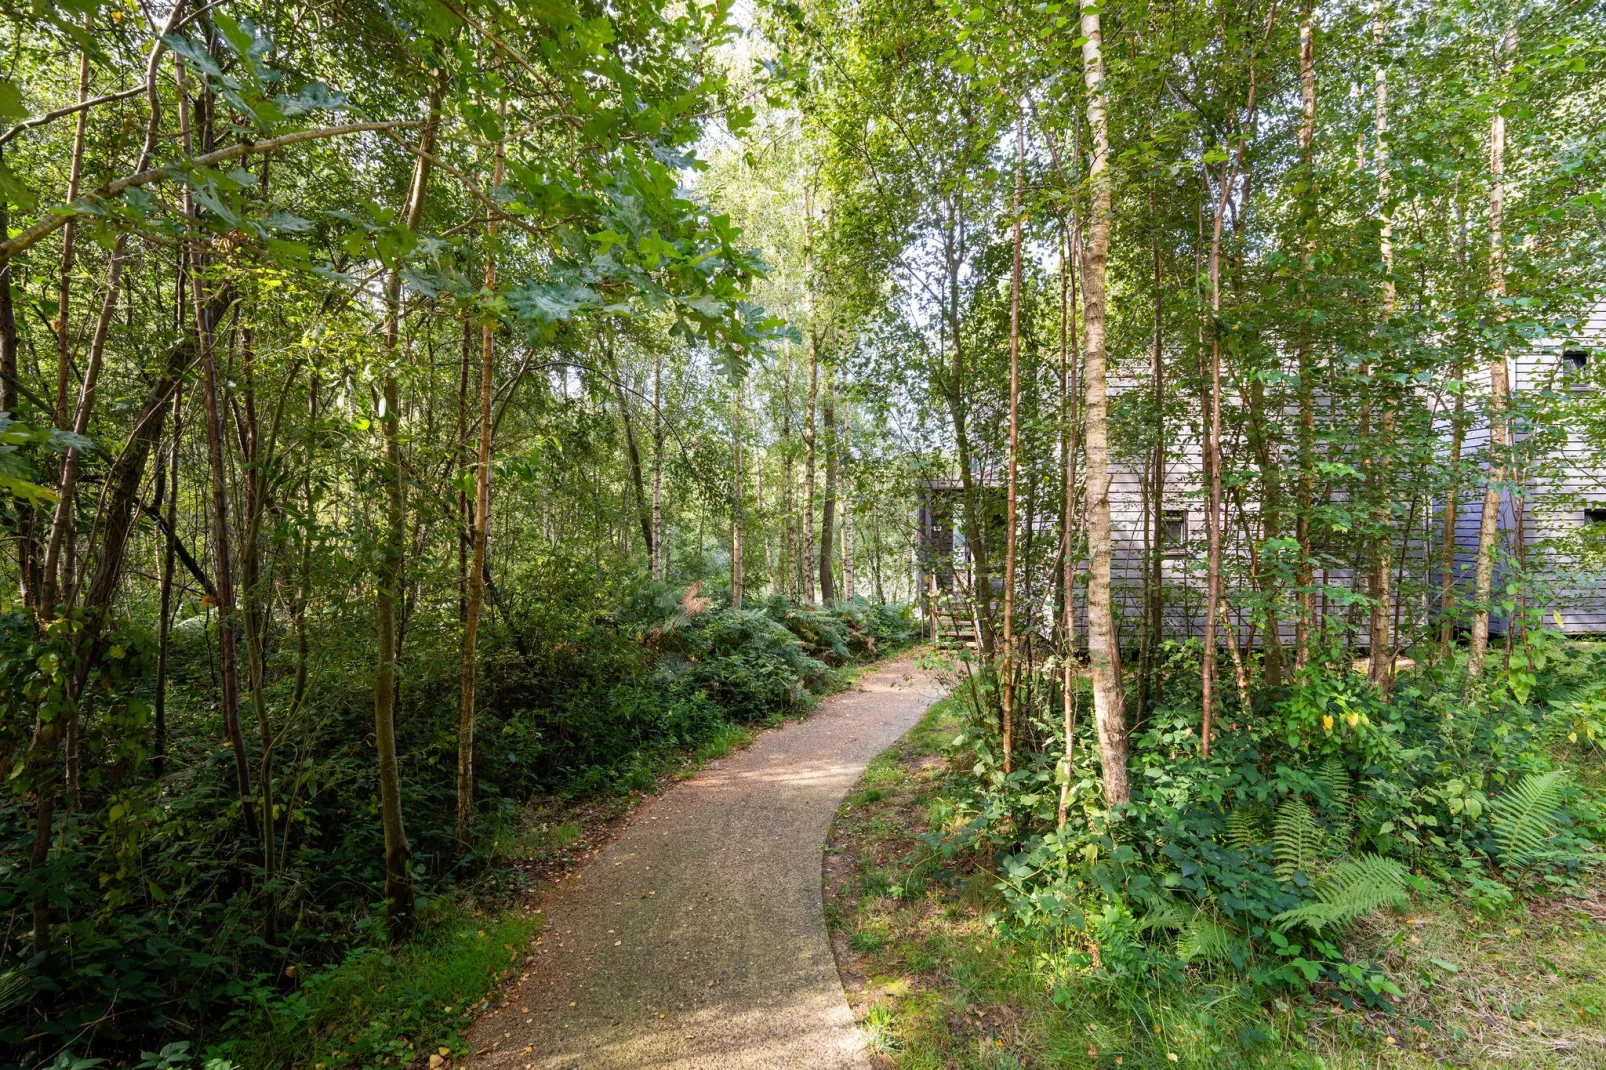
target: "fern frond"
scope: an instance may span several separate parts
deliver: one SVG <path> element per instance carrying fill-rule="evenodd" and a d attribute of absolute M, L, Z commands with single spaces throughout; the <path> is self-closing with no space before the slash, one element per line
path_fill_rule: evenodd
<path fill-rule="evenodd" d="M 1230 849 L 1247 852 L 1259 843 L 1259 831 L 1257 817 L 1249 807 L 1238 806 L 1228 814 L 1225 831 L 1225 845 Z"/>
<path fill-rule="evenodd" d="M 1169 896 L 1160 896 L 1151 900 L 1145 913 L 1138 925 L 1139 930 L 1165 929 L 1172 930 L 1179 929 L 1188 922 L 1191 913 L 1187 907 Z"/>
<path fill-rule="evenodd" d="M 1272 921 L 1284 930 L 1298 923 L 1318 931 L 1330 927 L 1343 927 L 1382 907 L 1402 905 L 1408 899 L 1406 870 L 1399 862 L 1376 855 L 1368 854 L 1338 862 L 1316 886 L 1317 899 L 1277 915 Z"/>
<path fill-rule="evenodd" d="M 1206 914 L 1196 915 L 1176 944 L 1176 956 L 1184 962 L 1201 961 L 1216 963 L 1225 961 L 1230 957 L 1231 931 Z"/>
<path fill-rule="evenodd" d="M 1335 756 L 1330 756 L 1315 771 L 1314 780 L 1324 789 L 1325 801 L 1340 821 L 1348 818 L 1352 786 L 1350 776 L 1343 762 Z"/>
<path fill-rule="evenodd" d="M 1323 837 L 1320 827 L 1316 824 L 1306 803 L 1299 796 L 1290 796 L 1278 808 L 1274 834 L 1274 847 L 1277 860 L 1274 872 L 1280 880 L 1289 880 L 1298 872 L 1310 872 L 1322 855 Z"/>
<path fill-rule="evenodd" d="M 28 976 L 19 969 L 11 969 L 0 974 L 0 1012 L 4 1012 L 21 1003 L 27 997 L 30 985 Z"/>
<path fill-rule="evenodd" d="M 1503 861 L 1518 868 L 1528 866 L 1551 855 L 1550 840 L 1559 819 L 1563 795 L 1568 783 L 1565 774 L 1557 770 L 1542 774 L 1528 774 L 1516 785 L 1489 801 L 1488 807 L 1497 844 Z"/>

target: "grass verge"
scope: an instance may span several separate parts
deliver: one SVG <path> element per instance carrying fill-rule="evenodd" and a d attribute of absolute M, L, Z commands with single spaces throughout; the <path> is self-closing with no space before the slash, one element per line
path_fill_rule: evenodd
<path fill-rule="evenodd" d="M 1006 938 L 991 922 L 1002 911 L 985 858 L 943 861 L 925 845 L 946 777 L 948 744 L 960 727 L 954 703 L 944 699 L 901 743 L 876 759 L 836 816 L 825 867 L 826 914 L 844 983 L 878 1066 L 918 1070 L 1022 1070 L 1039 1067 L 1354 1068 L 1377 1066 L 1606 1068 L 1606 892 L 1590 899 L 1529 899 L 1496 916 L 1474 914 L 1450 900 L 1415 902 L 1404 912 L 1375 915 L 1351 936 L 1356 945 L 1386 964 L 1403 993 L 1390 1011 L 1346 1008 L 1323 998 L 1270 995 L 1192 971 L 1183 985 L 1124 989 L 1069 968 L 1070 953 L 1091 948 Z"/>
<path fill-rule="evenodd" d="M 494 918 L 479 917 L 453 906 L 412 943 L 393 949 L 365 947 L 354 950 L 338 965 L 308 977 L 295 993 L 265 1006 L 241 1025 L 250 1028 L 250 1035 L 221 1045 L 213 1052 L 248 1070 L 276 1067 L 346 1068 L 401 1065 L 428 1059 L 429 1054 L 454 1055 L 466 1052 L 462 1037 L 489 995 L 522 961 L 543 923 L 539 914 L 511 908 Z"/>

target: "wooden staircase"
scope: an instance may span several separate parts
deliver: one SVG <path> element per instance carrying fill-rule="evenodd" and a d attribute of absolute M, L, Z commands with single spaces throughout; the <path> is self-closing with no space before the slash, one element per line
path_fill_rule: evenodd
<path fill-rule="evenodd" d="M 976 623 L 972 607 L 968 599 L 952 594 L 937 594 L 929 597 L 931 639 L 936 647 L 943 649 L 977 648 Z"/>

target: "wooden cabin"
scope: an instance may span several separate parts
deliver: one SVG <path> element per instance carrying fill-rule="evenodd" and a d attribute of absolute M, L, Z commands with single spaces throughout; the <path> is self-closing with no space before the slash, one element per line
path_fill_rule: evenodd
<path fill-rule="evenodd" d="M 1554 462 L 1547 471 L 1527 474 L 1503 494 L 1497 592 L 1503 589 L 1510 561 L 1522 556 L 1536 577 L 1534 610 L 1569 634 L 1606 634 L 1606 467 L 1595 463 L 1596 452 L 1606 452 L 1606 440 L 1593 447 L 1575 430 L 1553 450 Z M 1206 582 L 1206 527 L 1200 442 L 1191 436 L 1169 442 L 1157 502 L 1150 457 L 1111 457 L 1112 581 L 1125 644 L 1135 641 L 1144 610 L 1151 546 L 1159 520 L 1162 629 L 1168 637 L 1203 635 Z M 939 623 L 935 634 L 975 634 L 974 611 L 969 598 L 974 567 L 962 533 L 962 486 L 957 478 L 925 481 L 919 488 L 918 578 L 927 617 Z M 1507 361 L 1514 395 L 1538 390 L 1563 403 L 1568 395 L 1606 388 L 1606 301 L 1597 305 L 1575 337 L 1542 340 Z M 1441 499 L 1412 518 L 1404 545 L 1417 577 L 1427 576 L 1395 610 L 1403 631 L 1415 630 L 1437 613 L 1444 503 Z M 1254 642 L 1247 615 L 1232 596 L 1254 563 L 1241 535 L 1244 522 L 1255 523 L 1256 501 L 1229 502 L 1223 566 L 1236 577 L 1229 584 L 1229 611 L 1240 643 Z M 1365 646 L 1365 571 L 1331 566 L 1317 575 L 1321 615 L 1350 614 L 1357 638 Z M 1474 486 L 1459 495 L 1456 529 L 1456 580 L 1464 597 L 1470 589 L 1482 507 L 1482 492 Z M 978 478 L 987 498 L 989 556 L 1001 566 L 1005 536 L 1002 481 Z M 1467 428 L 1462 457 L 1478 457 L 1488 449 L 1488 425 L 1476 422 Z M 1111 373 L 1111 394 L 1148 389 L 1147 377 Z M 1085 564 L 1079 568 L 1076 596 L 1078 635 L 1086 636 Z M 1053 576 L 1027 577 L 1027 588 L 1053 598 Z M 1281 632 L 1285 644 L 1293 643 L 1293 604 L 1290 598 Z M 1510 625 L 1511 615 L 1497 612 L 1490 629 L 1499 635 Z M 1442 448 L 1448 457 L 1451 425 L 1447 414 L 1441 422 Z M 1488 385 L 1486 369 L 1469 377 L 1475 387 Z M 1548 433 L 1538 427 L 1519 431 L 1519 438 Z M 1058 538 L 1056 519 L 1045 518 L 1051 537 Z M 1045 604 L 1039 617 L 1045 626 L 1053 611 Z M 993 570 L 994 589 L 1001 584 L 1001 567 Z M 964 628 L 952 622 L 969 617 Z"/>

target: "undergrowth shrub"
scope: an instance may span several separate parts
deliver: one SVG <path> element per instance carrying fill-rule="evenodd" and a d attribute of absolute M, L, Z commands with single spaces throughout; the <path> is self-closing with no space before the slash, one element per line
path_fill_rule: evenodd
<path fill-rule="evenodd" d="M 1120 985 L 1165 985 L 1199 972 L 1269 990 L 1331 989 L 1341 1001 L 1384 1005 L 1399 989 L 1350 937 L 1354 924 L 1377 910 L 1402 906 L 1414 895 L 1452 895 L 1475 909 L 1498 911 L 1523 889 L 1531 894 L 1588 892 L 1603 827 L 1601 809 L 1558 762 L 1573 739 L 1580 708 L 1592 708 L 1606 658 L 1595 648 L 1537 636 L 1504 666 L 1477 682 L 1442 664 L 1405 674 L 1388 700 L 1358 675 L 1320 670 L 1272 692 L 1262 709 L 1229 708 L 1220 716 L 1209 759 L 1198 757 L 1198 643 L 1170 647 L 1161 657 L 1170 668 L 1161 702 L 1131 732 L 1132 803 L 1113 814 L 1104 810 L 1092 725 L 1081 725 L 1067 768 L 1056 687 L 1036 687 L 1029 722 L 1038 746 L 1017 751 L 1014 771 L 1004 775 L 995 752 L 996 698 L 981 674 L 963 687 L 969 724 L 929 848 L 942 856 L 987 859 L 999 877 L 1000 930 L 1034 945 L 1059 933 L 1070 937 L 1058 969 Z M 1061 829 L 1055 817 L 1065 791 L 1071 818 Z M 1092 708 L 1085 682 L 1077 705 Z"/>
<path fill-rule="evenodd" d="M 242 1065 L 276 1065 L 265 1052 L 338 1048 L 325 1037 L 355 1035 L 360 1065 L 396 1064 L 431 1019 L 425 981 L 402 987 L 378 977 L 412 960 L 406 946 L 389 952 L 379 904 L 384 850 L 374 756 L 371 601 L 330 602 L 308 616 L 307 695 L 274 755 L 272 792 L 279 812 L 280 873 L 263 880 L 259 841 L 247 835 L 216 695 L 216 613 L 193 599 L 180 607 L 170 649 L 165 767 L 158 781 L 149 758 L 154 624 L 146 619 L 120 620 L 106 635 L 119 650 L 84 717 L 85 791 L 57 821 L 48 870 L 31 873 L 32 814 L 25 776 L 0 798 L 0 924 L 27 931 L 34 891 L 43 885 L 57 916 L 57 952 L 0 965 L 0 1065 L 14 1065 L 8 1053 L 85 1047 L 138 1062 L 139 1052 L 181 1037 L 199 1054 L 223 1035 L 247 1039 L 229 1050 Z M 775 601 L 741 612 L 718 607 L 697 589 L 616 578 L 577 554 L 510 561 L 488 603 L 480 637 L 476 848 L 464 849 L 455 830 L 459 626 L 454 603 L 418 606 L 407 621 L 396 724 L 402 795 L 421 917 L 450 917 L 459 892 L 519 840 L 524 803 L 534 794 L 567 797 L 646 790 L 687 755 L 722 753 L 744 737 L 743 726 L 803 712 L 840 678 L 785 622 L 789 614 L 832 623 L 852 660 L 888 652 L 911 635 L 907 613 L 863 605 L 805 612 Z M 15 757 L 26 748 L 38 700 L 62 672 L 27 620 L 0 614 L 0 751 Z M 289 707 L 298 669 L 294 636 L 273 642 L 266 697 L 277 717 Z M 441 922 L 419 939 L 469 942 L 447 956 L 477 962 L 465 924 Z M 254 788 L 261 766 L 258 740 L 246 731 Z M 334 1006 L 358 993 L 370 1011 Z"/>

